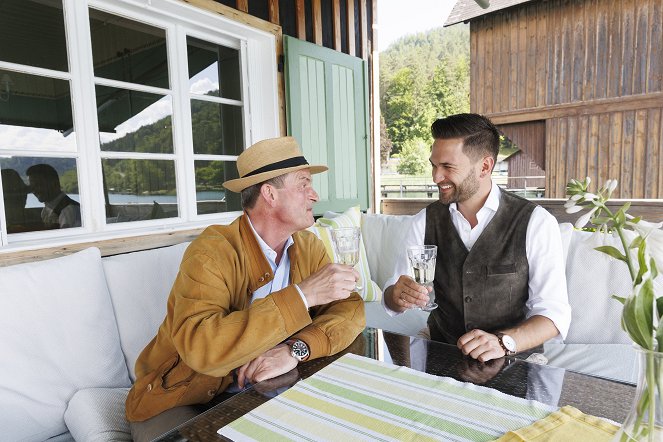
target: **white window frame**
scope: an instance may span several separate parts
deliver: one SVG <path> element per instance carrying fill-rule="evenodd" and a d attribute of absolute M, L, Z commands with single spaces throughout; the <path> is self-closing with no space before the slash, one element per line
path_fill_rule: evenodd
<path fill-rule="evenodd" d="M 194 160 L 234 161 L 236 156 L 193 155 L 190 104 L 192 98 L 200 99 L 197 95 L 189 93 L 189 83 L 186 59 L 187 49 L 187 36 L 238 49 L 240 58 L 245 148 L 259 140 L 280 135 L 276 49 L 276 38 L 274 34 L 229 19 L 219 14 L 193 6 L 178 0 L 63 0 L 69 67 L 68 73 L 33 67 L 17 65 L 0 61 L 0 68 L 56 78 L 70 81 L 72 108 L 77 149 L 73 151 L 1 150 L 2 154 L 76 158 L 83 223 L 84 227 L 12 234 L 9 239 L 4 226 L 0 231 L 0 248 L 2 252 L 57 246 L 80 242 L 190 229 L 215 223 L 226 224 L 236 218 L 239 212 L 197 215 L 194 168 Z M 114 81 L 94 77 L 89 20 L 89 7 L 164 29 L 166 33 L 170 85 L 169 90 Z M 170 94 L 172 98 L 173 142 L 174 150 L 173 154 L 144 154 L 101 152 L 99 139 L 96 103 L 95 84 Z M 113 224 L 106 224 L 101 165 L 101 158 L 171 159 L 175 161 L 179 217 Z"/>

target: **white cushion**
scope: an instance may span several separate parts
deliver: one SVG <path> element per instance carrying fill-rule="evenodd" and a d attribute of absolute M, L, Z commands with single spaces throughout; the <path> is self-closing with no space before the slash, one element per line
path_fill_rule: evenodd
<path fill-rule="evenodd" d="M 0 352 L 2 359 L 0 366 L 0 424 L 3 440 L 40 441 L 66 432 L 64 413 L 69 399 L 80 389 L 91 387 L 126 387 L 130 385 L 127 369 L 119 344 L 119 337 L 98 249 L 90 248 L 75 254 L 51 260 L 0 268 Z"/>
<path fill-rule="evenodd" d="M 544 354 L 548 360 L 548 365 L 607 378 L 635 384 L 638 380 L 638 356 L 632 344 L 566 344 L 547 342 L 544 346 Z"/>
<path fill-rule="evenodd" d="M 602 244 L 598 237 L 589 232 L 574 230 L 567 257 L 566 272 L 569 300 L 572 310 L 572 320 L 565 343 L 599 344 L 616 343 L 630 344 L 631 340 L 621 327 L 622 304 L 610 296 L 614 294 L 623 297 L 630 296 L 632 284 L 626 264 L 593 249 Z M 618 239 L 604 235 L 605 245 L 612 245 L 621 249 Z"/>
<path fill-rule="evenodd" d="M 389 215 L 363 214 L 361 222 L 362 235 L 366 251 L 371 275 L 374 281 L 384 290 L 386 281 L 393 276 L 396 260 L 399 254 L 404 254 L 406 250 L 404 244 L 406 234 L 410 229 L 414 216 L 406 215 Z"/>
<path fill-rule="evenodd" d="M 178 271 L 183 254 L 190 242 L 186 242 L 178 245 L 103 258 L 103 264 L 119 330 L 120 343 L 126 362 L 131 380 L 135 381 L 135 363 L 140 353 L 156 334 L 165 317 L 168 296 Z"/>
<path fill-rule="evenodd" d="M 66 424 L 75 440 L 88 442 L 115 441 L 132 441 L 130 426 L 125 416 L 125 403 L 129 388 L 92 388 L 78 391 L 72 398 L 69 403 L 64 416 Z"/>
<path fill-rule="evenodd" d="M 562 243 L 564 262 L 568 261 L 567 260 L 570 244 L 574 230 L 573 224 L 569 223 L 560 223 L 559 226 Z"/>

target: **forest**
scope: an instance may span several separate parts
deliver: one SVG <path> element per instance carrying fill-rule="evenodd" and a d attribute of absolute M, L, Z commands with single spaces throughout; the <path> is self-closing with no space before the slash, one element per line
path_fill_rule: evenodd
<path fill-rule="evenodd" d="M 380 142 L 381 160 L 384 165 L 390 156 L 400 156 L 398 172 L 402 174 L 417 175 L 427 170 L 429 146 L 431 142 L 430 127 L 435 119 L 456 113 L 469 112 L 470 56 L 469 25 L 461 24 L 446 28 L 436 28 L 426 32 L 405 36 L 380 53 L 380 82 L 381 138 Z"/>

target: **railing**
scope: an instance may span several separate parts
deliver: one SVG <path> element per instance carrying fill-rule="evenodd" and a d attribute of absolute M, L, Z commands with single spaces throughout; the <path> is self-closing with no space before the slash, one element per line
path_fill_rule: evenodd
<path fill-rule="evenodd" d="M 493 174 L 493 181 L 503 188 L 526 198 L 543 198 L 545 191 L 545 176 L 510 176 L 498 174 Z M 398 183 L 384 184 L 380 185 L 381 195 L 382 198 L 436 198 L 438 191 L 437 186 L 432 183 L 420 183 L 415 182 L 411 179 L 403 179 Z M 530 184 L 528 187 L 528 179 Z"/>

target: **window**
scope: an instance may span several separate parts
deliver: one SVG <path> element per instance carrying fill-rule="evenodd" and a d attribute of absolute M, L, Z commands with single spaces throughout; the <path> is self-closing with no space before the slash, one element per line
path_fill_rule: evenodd
<path fill-rule="evenodd" d="M 6 250 L 55 241 L 75 242 L 81 238 L 122 236 L 134 232 L 189 228 L 234 219 L 240 209 L 238 196 L 225 194 L 222 182 L 237 177 L 236 157 L 255 140 L 279 135 L 274 36 L 180 2 L 153 0 L 142 6 L 124 0 L 5 0 L 0 7 L 0 119 L 0 169 L 2 173 L 0 209 L 0 246 Z"/>

